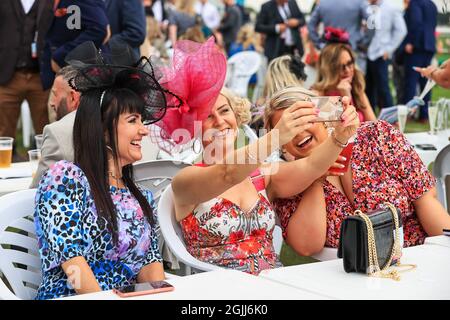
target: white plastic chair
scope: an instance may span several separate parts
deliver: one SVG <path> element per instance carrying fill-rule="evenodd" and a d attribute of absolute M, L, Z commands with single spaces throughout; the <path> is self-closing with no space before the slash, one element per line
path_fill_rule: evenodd
<path fill-rule="evenodd" d="M 257 82 L 253 92 L 252 101 L 255 104 L 262 94 L 265 83 L 265 79 L 267 71 L 268 64 L 268 60 L 266 56 L 260 55 L 261 57 L 261 63 L 259 68 L 257 72 Z"/>
<path fill-rule="evenodd" d="M 447 200 L 449 195 L 445 183 L 446 177 L 450 175 L 450 144 L 440 151 L 435 160 L 433 167 L 433 175 L 436 179 L 436 186 L 438 198 L 442 204 L 447 210 L 450 214 L 450 206 Z"/>
<path fill-rule="evenodd" d="M 184 274 L 189 275 L 197 272 L 219 270 L 223 268 L 207 263 L 203 262 L 193 257 L 187 250 L 183 238 L 181 228 L 178 222 L 176 221 L 175 212 L 173 201 L 173 192 L 170 184 L 163 193 L 158 204 L 158 219 L 162 234 L 168 247 L 178 260 L 184 264 Z"/>
<path fill-rule="evenodd" d="M 260 54 L 256 52 L 252 51 L 242 51 L 230 57 L 227 62 L 227 77 L 225 86 L 235 93 L 236 95 L 247 98 L 247 94 L 248 86 L 250 79 L 253 74 L 257 72 L 261 64 L 262 59 Z"/>
<path fill-rule="evenodd" d="M 41 282 L 41 263 L 39 253 L 33 216 L 35 204 L 35 197 L 36 189 L 29 189 L 8 194 L 0 197 L 0 272 L 4 275 L 0 282 L 0 299 L 34 299 L 37 293 L 37 289 Z M 13 292 L 8 288 L 3 279 L 8 282 Z"/>
<path fill-rule="evenodd" d="M 312 255 L 312 257 L 318 260 L 323 261 L 338 259 L 337 254 L 338 249 L 334 248 L 324 247 L 319 253 Z"/>
<path fill-rule="evenodd" d="M 153 194 L 155 203 L 158 203 L 162 193 L 170 184 L 173 178 L 179 170 L 191 165 L 189 163 L 179 162 L 175 162 L 171 160 L 155 160 L 135 164 L 133 167 L 135 182 L 151 190 Z M 167 247 L 165 237 L 164 235 L 159 237 L 159 246 L 162 254 L 163 260 L 170 263 L 172 269 L 179 269 L 180 267 L 176 257 Z"/>

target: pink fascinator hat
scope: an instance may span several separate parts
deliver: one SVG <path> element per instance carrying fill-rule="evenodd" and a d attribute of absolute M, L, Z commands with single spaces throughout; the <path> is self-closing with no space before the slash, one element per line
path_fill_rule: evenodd
<path fill-rule="evenodd" d="M 187 40 L 176 41 L 171 67 L 161 68 L 162 77 L 159 81 L 162 87 L 175 95 L 167 96 L 168 104 L 172 103 L 171 99 L 181 99 L 183 104 L 178 108 L 167 109 L 165 117 L 155 124 L 159 130 L 151 130 L 151 135 L 162 149 L 170 153 L 177 147 L 187 143 L 195 137 L 195 122 L 205 120 L 209 115 L 213 106 L 217 99 L 224 84 L 227 66 L 226 58 L 215 44 L 214 38 L 210 37 L 205 43 L 199 43 Z M 184 135 L 172 134 L 178 129 L 183 129 Z"/>

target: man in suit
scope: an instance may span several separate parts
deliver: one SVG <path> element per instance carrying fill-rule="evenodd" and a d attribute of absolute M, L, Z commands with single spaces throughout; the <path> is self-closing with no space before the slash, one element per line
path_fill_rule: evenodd
<path fill-rule="evenodd" d="M 393 106 L 394 105 L 389 86 L 389 75 L 388 68 L 395 50 L 399 47 L 406 35 L 407 31 L 405 22 L 401 12 L 386 0 L 369 0 L 371 12 L 371 16 L 376 25 L 370 26 L 373 33 L 367 52 L 368 59 L 367 63 L 366 84 L 366 92 L 372 107 L 379 106 L 380 108 Z"/>
<path fill-rule="evenodd" d="M 225 43 L 226 52 L 228 53 L 231 45 L 236 39 L 238 33 L 243 21 L 242 13 L 235 3 L 235 0 L 222 0 L 225 5 L 225 13 L 223 18 L 218 29 L 218 31 L 222 34 L 224 45 Z"/>
<path fill-rule="evenodd" d="M 295 0 L 272 0 L 263 4 L 257 18 L 255 31 L 265 34 L 265 54 L 269 61 L 284 54 L 296 54 L 303 56 L 304 50 L 300 35 L 300 29 L 305 23 L 305 19 L 303 14 L 300 10 Z"/>
<path fill-rule="evenodd" d="M 140 58 L 140 47 L 144 41 L 146 36 L 146 22 L 144 6 L 142 0 L 105 0 L 106 11 L 110 26 L 112 35 L 109 41 L 110 45 L 112 43 L 121 42 L 126 44 L 133 49 L 136 60 Z"/>
<path fill-rule="evenodd" d="M 42 60 L 45 35 L 48 29 L 52 14 L 51 2 L 44 0 L 27 1 L 9 0 L 1 0 L 0 5 L 0 40 L 2 47 L 0 51 L 0 136 L 16 137 L 16 127 L 20 113 L 20 107 L 24 99 L 28 101 L 35 131 L 40 134 L 48 122 L 47 101 L 49 92 L 43 89 L 39 73 L 39 61 Z"/>
<path fill-rule="evenodd" d="M 412 67 L 427 67 L 430 63 L 436 51 L 436 43 L 435 32 L 437 24 L 437 6 L 430 0 L 411 0 L 405 14 L 405 19 L 408 32 L 404 42 L 404 50 L 405 78 L 403 103 L 405 104 L 417 95 L 416 88 L 418 82 L 422 91 L 425 86 L 428 79 L 420 77 L 420 74 L 415 71 Z M 426 104 L 420 108 L 420 119 L 424 121 L 428 118 L 428 103 L 431 98 L 431 92 L 425 96 L 424 100 Z"/>
<path fill-rule="evenodd" d="M 65 58 L 67 54 L 80 44 L 89 41 L 93 41 L 97 47 L 105 49 L 103 45 L 108 39 L 108 19 L 106 15 L 105 3 L 101 0 L 54 0 L 54 17 L 50 28 L 47 34 L 43 58 L 41 62 L 41 76 L 44 89 L 48 89 L 52 86 L 56 72 L 66 65 Z M 80 11 L 69 12 L 69 8 L 78 8 Z M 80 22 L 80 27 L 75 23 L 78 18 Z"/>
<path fill-rule="evenodd" d="M 80 93 L 71 88 L 69 84 L 69 80 L 77 75 L 77 71 L 71 66 L 67 66 L 58 71 L 55 77 L 54 83 L 51 90 L 49 102 L 50 107 L 55 110 L 57 117 L 57 121 L 44 127 L 43 135 L 43 143 L 41 149 L 41 157 L 37 171 L 32 181 L 31 188 L 36 188 L 43 174 L 51 165 L 60 160 L 65 159 L 73 162 L 74 155 L 72 138 L 73 126 L 77 109 L 80 101 Z"/>

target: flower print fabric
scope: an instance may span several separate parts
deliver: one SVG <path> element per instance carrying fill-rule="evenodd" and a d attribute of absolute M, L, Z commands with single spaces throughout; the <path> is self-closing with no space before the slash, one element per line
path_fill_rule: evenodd
<path fill-rule="evenodd" d="M 106 220 L 98 216 L 87 178 L 81 169 L 71 162 L 59 161 L 52 166 L 44 175 L 39 185 L 36 196 L 36 207 L 34 216 L 42 265 L 42 272 L 43 278 L 36 299 L 50 299 L 75 294 L 75 290 L 67 285 L 67 277 L 61 266 L 65 262 L 75 257 L 84 257 L 94 274 L 102 290 L 107 290 L 117 287 L 134 283 L 140 270 L 147 264 L 162 261 L 159 251 L 157 233 L 157 225 L 152 227 L 146 219 L 138 202 L 128 189 L 120 189 L 110 186 L 110 194 L 116 208 L 118 223 L 118 245 L 113 244 L 111 233 L 107 229 Z M 141 191 L 154 209 L 153 197 L 150 191 L 140 188 Z"/>
<path fill-rule="evenodd" d="M 354 199 L 354 204 L 350 203 L 346 196 L 326 180 L 323 186 L 324 190 L 327 214 L 327 234 L 325 246 L 338 248 L 341 222 L 348 216 L 358 209 L 366 213 L 375 209 L 384 202 L 390 202 L 401 211 L 404 235 L 404 247 L 422 244 L 427 235 L 419 222 L 413 203 L 425 193 L 434 187 L 435 181 L 413 148 L 402 134 L 394 127 L 383 121 L 364 123 L 358 130 L 352 154 L 351 164 Z M 288 199 L 277 199 L 272 203 L 281 223 L 284 237 L 287 237 L 287 227 L 290 217 L 296 210 L 303 195 L 300 194 Z"/>
<path fill-rule="evenodd" d="M 273 248 L 273 230 L 275 226 L 275 214 L 263 191 L 258 193 L 258 199 L 254 206 L 247 212 L 243 211 L 239 206 L 225 198 L 214 198 L 197 206 L 194 211 L 181 221 L 181 225 L 188 252 L 199 260 L 216 265 L 241 271 L 256 275 L 263 270 L 282 266 Z M 257 182 L 252 180 L 255 185 Z"/>

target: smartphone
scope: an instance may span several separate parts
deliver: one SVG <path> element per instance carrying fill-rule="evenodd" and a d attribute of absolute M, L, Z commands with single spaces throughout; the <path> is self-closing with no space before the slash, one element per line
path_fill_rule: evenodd
<path fill-rule="evenodd" d="M 137 283 L 137 284 L 125 286 L 113 289 L 113 292 L 119 296 L 124 298 L 127 297 L 131 297 L 145 295 L 158 293 L 163 292 L 173 291 L 174 287 L 170 284 L 165 281 L 155 281 L 153 282 Z"/>
<path fill-rule="evenodd" d="M 316 108 L 319 109 L 319 113 L 318 118 L 310 122 L 341 122 L 341 116 L 344 110 L 342 103 L 342 97 L 338 96 L 322 96 L 320 97 L 310 97 L 311 102 L 315 104 Z"/>
<path fill-rule="evenodd" d="M 437 150 L 435 146 L 431 144 L 416 144 L 415 147 L 422 150 Z"/>
<path fill-rule="evenodd" d="M 443 229 L 443 234 L 447 236 L 450 236 L 450 229 Z"/>

